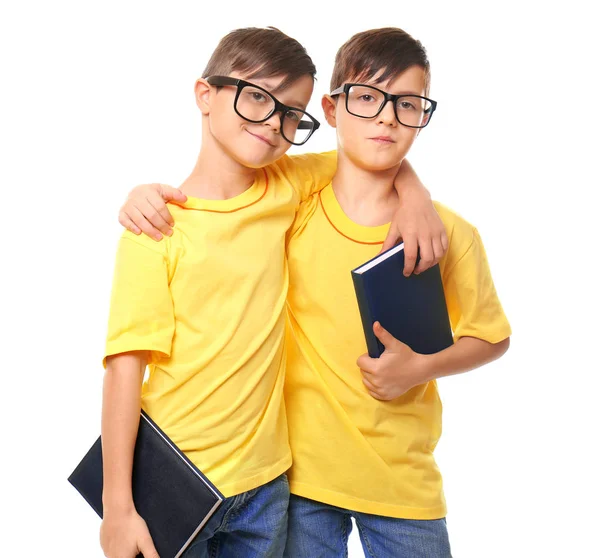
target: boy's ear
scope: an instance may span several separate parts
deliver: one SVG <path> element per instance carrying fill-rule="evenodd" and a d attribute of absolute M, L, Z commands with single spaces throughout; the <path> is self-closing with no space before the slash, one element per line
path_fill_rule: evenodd
<path fill-rule="evenodd" d="M 321 103 L 323 109 L 325 118 L 329 125 L 336 128 L 336 108 L 337 104 L 336 100 L 329 95 L 323 95 Z"/>
<path fill-rule="evenodd" d="M 208 115 L 210 111 L 210 93 L 211 89 L 210 85 L 206 80 L 202 78 L 198 78 L 197 82 L 196 80 L 194 91 L 195 91 L 196 104 L 201 111 L 203 115 Z"/>

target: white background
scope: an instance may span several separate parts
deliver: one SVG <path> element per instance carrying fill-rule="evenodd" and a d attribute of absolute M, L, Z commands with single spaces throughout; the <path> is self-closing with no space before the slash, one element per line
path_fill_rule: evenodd
<path fill-rule="evenodd" d="M 597 535 L 599 495 L 597 445 L 599 420 L 597 408 L 599 320 L 598 269 L 598 174 L 593 160 L 598 150 L 598 40 L 588 2 L 353 2 L 272 2 L 264 0 L 236 5 L 226 2 L 4 2 L 0 14 L 0 152 L 2 200 L 2 362 L 0 494 L 4 516 L 0 556 L 100 557 L 99 520 L 65 479 L 99 433 L 102 372 L 101 361 L 116 240 L 120 232 L 116 214 L 128 190 L 138 183 L 157 181 L 178 185 L 191 169 L 199 150 L 200 120 L 192 88 L 220 37 L 236 27 L 275 25 L 304 44 L 320 70 L 311 112 L 320 117 L 319 96 L 326 92 L 335 52 L 354 32 L 389 25 L 402 27 L 427 46 L 433 70 L 431 96 L 440 104 L 430 126 L 420 136 L 409 158 L 431 193 L 478 226 L 485 243 L 498 290 L 514 330 L 511 349 L 503 359 L 483 369 L 439 382 L 445 407 L 444 432 L 437 455 L 445 480 L 449 527 L 454 558 L 600 557 Z M 308 145 L 311 151 L 333 148 L 335 133 L 324 124 Z M 359 540 L 352 534 L 350 556 L 362 556 Z"/>

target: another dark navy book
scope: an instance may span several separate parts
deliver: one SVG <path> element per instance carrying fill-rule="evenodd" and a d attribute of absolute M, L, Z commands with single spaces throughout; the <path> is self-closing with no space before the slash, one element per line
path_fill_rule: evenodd
<path fill-rule="evenodd" d="M 157 551 L 161 558 L 176 558 L 180 556 L 223 502 L 224 497 L 218 490 L 177 447 L 151 419 L 146 413 L 142 410 L 134 454 L 132 486 L 134 503 L 137 512 L 145 520 Z M 101 437 L 95 443 L 68 479 L 99 516 L 103 516 L 102 494 L 103 486 L 103 470 Z"/>
<path fill-rule="evenodd" d="M 397 339 L 408 345 L 414 351 L 421 354 L 434 354 L 452 345 L 453 338 L 438 264 L 419 275 L 404 276 L 404 244 L 399 244 L 351 271 L 369 354 L 373 358 L 378 358 L 385 349 L 373 332 L 373 324 L 377 321 Z"/>

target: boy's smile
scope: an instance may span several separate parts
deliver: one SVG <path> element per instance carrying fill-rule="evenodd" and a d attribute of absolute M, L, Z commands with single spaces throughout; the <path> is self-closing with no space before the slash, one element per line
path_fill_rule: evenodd
<path fill-rule="evenodd" d="M 245 128 L 246 132 L 258 140 L 268 145 L 273 148 L 277 147 L 276 142 L 278 145 L 279 141 L 279 140 L 278 136 L 277 138 L 273 137 L 271 141 L 264 136 L 260 134 L 251 132 L 246 126 Z"/>

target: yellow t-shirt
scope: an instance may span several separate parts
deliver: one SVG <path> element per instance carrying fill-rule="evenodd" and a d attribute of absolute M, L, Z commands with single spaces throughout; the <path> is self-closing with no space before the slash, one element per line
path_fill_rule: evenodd
<path fill-rule="evenodd" d="M 254 184 L 242 194 L 229 200 L 204 200 L 190 197 L 184 207 L 170 207 L 176 224 L 173 236 L 160 242 L 125 231 L 119 243 L 113 286 L 105 357 L 133 350 L 150 350 L 149 377 L 142 387 L 142 408 L 227 497 L 264 485 L 290 467 L 291 460 L 283 398 L 285 362 L 285 303 L 288 285 L 288 271 L 285 253 L 285 234 L 292 223 L 301 200 L 331 180 L 335 166 L 335 154 L 283 158 L 279 163 L 258 171 Z"/>
<path fill-rule="evenodd" d="M 378 254 L 389 226 L 369 227 L 357 225 L 344 214 L 330 185 L 303 204 L 291 233 L 288 245 L 290 284 L 288 299 L 290 323 L 285 399 L 293 460 L 289 474 L 291 492 L 297 495 L 355 511 L 399 518 L 432 519 L 444 517 L 446 513 L 441 476 L 432 454 L 441 433 L 441 405 L 435 381 L 416 387 L 395 400 L 384 402 L 371 398 L 364 385 L 355 360 L 367 350 L 350 271 Z M 447 304 L 455 337 L 470 336 L 496 343 L 510 336 L 510 328 L 495 291 L 482 242 L 475 228 L 443 205 L 436 203 L 436 208 L 448 232 L 449 250 L 440 263 Z"/>

